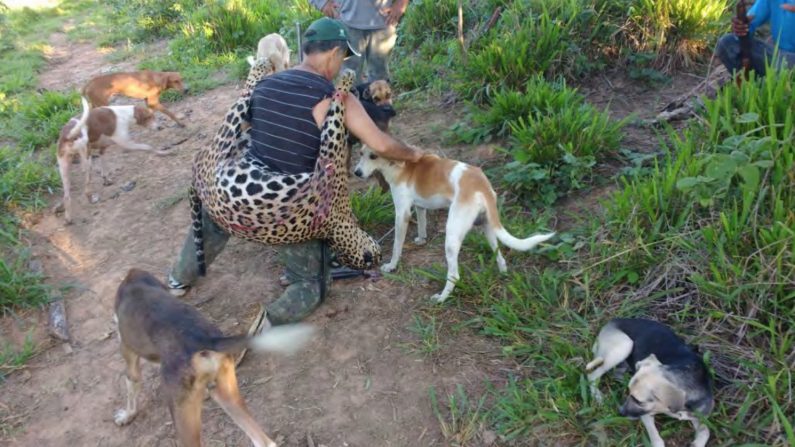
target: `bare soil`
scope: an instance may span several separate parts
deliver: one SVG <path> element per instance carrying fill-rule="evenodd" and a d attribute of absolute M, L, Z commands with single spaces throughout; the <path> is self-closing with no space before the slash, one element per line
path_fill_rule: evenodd
<path fill-rule="evenodd" d="M 111 148 L 104 158 L 115 184 L 103 188 L 97 175 L 92 187 L 102 198 L 92 206 L 83 198 L 81 165 L 72 165 L 75 224 L 65 226 L 62 216 L 46 213 L 30 218 L 29 241 L 33 257 L 42 262 L 50 284 L 57 287 L 68 286 L 64 293 L 72 340 L 66 344 L 47 339 L 45 312 L 31 311 L 0 319 L 0 335 L 19 344 L 30 333 L 40 350 L 24 370 L 11 374 L 0 388 L 0 446 L 176 446 L 167 406 L 158 393 L 158 367 L 145 363 L 140 415 L 128 426 L 119 429 L 112 421 L 113 412 L 124 405 L 123 363 L 111 315 L 115 289 L 130 267 L 144 268 L 164 278 L 188 230 L 189 212 L 186 196 L 194 150 L 209 143 L 226 110 L 238 96 L 239 85 L 228 85 L 168 105 L 179 115 L 187 117 L 188 128 L 181 129 L 161 115 L 162 131 L 136 131 L 133 138 L 161 148 L 171 147 L 174 155 L 160 156 Z M 306 446 L 309 433 L 317 446 L 416 446 L 447 445 L 429 399 L 430 386 L 443 397 L 461 383 L 470 395 L 479 396 L 489 381 L 499 385 L 515 367 L 501 357 L 499 346 L 468 328 L 459 329 L 454 323 L 463 316 L 455 305 L 442 308 L 430 305 L 428 298 L 441 284 L 400 283 L 386 279 L 354 279 L 335 282 L 325 303 L 306 321 L 319 327 L 319 335 L 304 351 L 290 358 L 249 355 L 237 371 L 243 393 L 256 420 L 284 446 Z M 228 333 L 244 332 L 257 305 L 277 298 L 281 290 L 277 280 L 280 271 L 273 248 L 233 239 L 202 280 L 184 297 Z M 58 33 L 52 37 L 53 54 L 48 69 L 40 75 L 42 89 L 79 89 L 90 77 L 109 70 L 135 69 L 136 58 L 112 65 L 91 43 L 72 43 Z M 447 155 L 479 163 L 495 158 L 494 145 L 471 148 L 441 147 L 439 131 L 448 127 L 461 110 L 431 105 L 424 110 L 398 115 L 392 131 L 407 141 Z M 203 433 L 206 446 L 247 446 L 249 441 L 216 404 L 207 399 L 203 419 Z M 636 103 L 622 87 L 596 81 L 582 90 L 598 105 L 610 102 L 619 117 L 640 107 L 656 110 L 665 102 L 659 95 Z M 414 247 L 408 237 L 402 266 L 443 263 L 439 218 L 431 223 L 429 247 Z M 444 323 L 439 331 L 439 350 L 432 354 L 421 352 L 419 335 L 409 330 L 416 312 L 436 313 Z M 648 130 L 629 135 L 632 145 L 649 149 L 654 143 Z M 480 433 L 466 445 L 495 445 L 492 433 Z M 586 198 L 587 207 L 596 207 L 596 196 Z"/>

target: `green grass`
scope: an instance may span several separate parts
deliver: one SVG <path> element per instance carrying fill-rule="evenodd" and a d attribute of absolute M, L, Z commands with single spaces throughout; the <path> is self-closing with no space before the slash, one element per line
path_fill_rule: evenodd
<path fill-rule="evenodd" d="M 439 333 L 443 323 L 437 319 L 435 315 L 424 316 L 414 315 L 409 331 L 413 333 L 419 340 L 408 344 L 412 351 L 419 353 L 426 356 L 431 356 L 438 352 L 443 346 L 439 339 Z"/>
<path fill-rule="evenodd" d="M 19 349 L 15 349 L 9 344 L 4 345 L 2 350 L 0 350 L 0 384 L 4 381 L 5 377 L 12 372 L 21 367 L 35 354 L 36 348 L 31 336 L 27 336 L 24 343 Z"/>
<path fill-rule="evenodd" d="M 538 74 L 528 79 L 520 91 L 505 88 L 495 91 L 481 108 L 473 104 L 472 124 L 453 128 L 457 141 L 474 143 L 492 136 L 507 138 L 507 147 L 504 151 L 510 156 L 510 161 L 493 170 L 492 176 L 504 187 L 524 201 L 552 204 L 559 198 L 573 191 L 585 188 L 593 184 L 594 169 L 598 162 L 617 154 L 623 137 L 623 128 L 630 119 L 612 120 L 607 112 L 598 110 L 586 102 L 584 97 L 561 80 L 551 83 Z"/>
<path fill-rule="evenodd" d="M 351 195 L 351 204 L 354 214 L 362 227 L 369 231 L 381 230 L 385 226 L 394 224 L 394 207 L 390 192 L 383 192 L 378 186 L 370 186 L 367 190 L 359 192 L 353 192 Z"/>
<path fill-rule="evenodd" d="M 455 392 L 448 395 L 446 402 L 439 400 L 435 388 L 431 387 L 428 391 L 434 413 L 438 421 L 446 445 L 453 447 L 461 447 L 472 445 L 479 434 L 485 415 L 483 409 L 485 399 L 481 398 L 476 402 L 471 401 L 462 385 L 457 385 Z"/>
<path fill-rule="evenodd" d="M 583 370 L 597 331 L 609 318 L 643 316 L 670 324 L 688 342 L 698 344 L 717 380 L 716 409 L 708 419 L 715 445 L 793 445 L 792 415 L 795 410 L 791 356 L 795 346 L 795 214 L 795 178 L 791 174 L 795 161 L 793 111 L 795 72 L 788 71 L 737 87 L 730 85 L 706 105 L 705 115 L 680 133 L 670 131 L 664 154 L 647 173 L 623 180 L 619 190 L 604 202 L 604 211 L 590 215 L 576 236 L 568 235 L 544 256 L 550 263 L 543 265 L 539 255 L 509 261 L 510 276 L 497 274 L 480 241 L 473 250 L 480 266 L 462 261 L 463 275 L 450 302 L 476 315 L 469 326 L 500 343 L 504 357 L 518 364 L 507 383 L 492 387 L 487 394 L 487 422 L 499 434 L 522 444 L 599 445 L 640 445 L 648 441 L 640 423 L 618 417 L 616 410 L 626 395 L 627 380 L 602 379 L 600 387 L 607 397 L 604 407 L 593 404 Z M 692 428 L 670 418 L 660 417 L 657 421 L 664 439 L 675 446 L 692 440 Z"/>

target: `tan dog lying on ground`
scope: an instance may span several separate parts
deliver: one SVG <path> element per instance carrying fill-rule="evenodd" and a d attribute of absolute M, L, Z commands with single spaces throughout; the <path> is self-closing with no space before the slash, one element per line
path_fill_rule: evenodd
<path fill-rule="evenodd" d="M 272 33 L 260 39 L 257 52 L 256 59 L 250 55 L 247 60 L 250 65 L 254 66 L 258 60 L 269 59 L 273 65 L 275 71 L 281 71 L 289 68 L 290 62 L 290 50 L 284 38 L 277 33 Z"/>
<path fill-rule="evenodd" d="M 96 202 L 89 189 L 92 169 L 91 160 L 92 152 L 99 155 L 98 161 L 103 182 L 106 186 L 111 183 L 106 173 L 102 157 L 107 147 L 114 143 L 125 149 L 151 151 L 162 155 L 167 152 L 154 150 L 150 145 L 133 142 L 129 134 L 132 123 L 152 129 L 156 128 L 156 120 L 152 111 L 142 106 L 109 106 L 90 109 L 86 99 L 82 98 L 83 111 L 80 118 L 75 117 L 70 119 L 61 130 L 59 137 L 56 156 L 64 191 L 63 204 L 66 222 L 71 223 L 72 217 L 69 172 L 70 162 L 74 154 L 79 154 L 83 162 L 85 173 L 85 195 L 91 203 Z"/>
<path fill-rule="evenodd" d="M 126 363 L 127 407 L 117 411 L 113 419 L 117 425 L 124 425 L 132 421 L 138 412 L 136 400 L 141 384 L 140 357 L 161 364 L 162 386 L 174 423 L 178 439 L 183 447 L 200 447 L 202 405 L 208 385 L 214 385 L 209 394 L 244 432 L 256 447 L 276 447 L 275 443 L 260 428 L 249 412 L 238 388 L 233 353 L 249 348 L 256 351 L 291 353 L 309 340 L 313 329 L 307 325 L 283 325 L 268 329 L 254 338 L 244 335 L 226 336 L 193 307 L 171 296 L 167 287 L 149 273 L 138 269 L 131 269 L 119 287 L 115 302 L 115 315 L 118 325 L 122 355 Z"/>
<path fill-rule="evenodd" d="M 181 127 L 185 126 L 177 117 L 160 103 L 160 96 L 165 90 L 173 89 L 184 93 L 188 91 L 182 80 L 181 75 L 177 72 L 155 72 L 146 70 L 138 72 L 124 72 L 101 75 L 90 80 L 84 87 L 82 93 L 89 101 L 93 107 L 107 106 L 111 97 L 117 94 L 137 99 L 145 99 L 147 106 L 151 109 L 156 110 L 168 116 Z"/>
<path fill-rule="evenodd" d="M 496 195 L 486 177 L 479 168 L 455 160 L 445 159 L 428 153 L 416 162 L 395 162 L 379 157 L 365 146 L 353 173 L 362 178 L 367 178 L 377 171 L 381 172 L 389 184 L 395 207 L 395 232 L 392 259 L 380 269 L 385 272 L 391 272 L 397 267 L 401 254 L 413 205 L 417 209 L 418 235 L 414 242 L 420 245 L 426 243 L 426 209 L 450 208 L 446 227 L 445 250 L 448 269 L 446 284 L 442 292 L 431 297 L 437 302 L 444 302 L 452 291 L 459 277 L 458 256 L 462 242 L 480 214 L 485 212 L 487 222 L 483 228 L 488 243 L 496 253 L 498 268 L 504 274 L 508 269 L 498 247 L 498 240 L 512 249 L 526 251 L 553 237 L 556 233 L 540 234 L 524 239 L 516 239 L 501 224 L 496 203 Z"/>

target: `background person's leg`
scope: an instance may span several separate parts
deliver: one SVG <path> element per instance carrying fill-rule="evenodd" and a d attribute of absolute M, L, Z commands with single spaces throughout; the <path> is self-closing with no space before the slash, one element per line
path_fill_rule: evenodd
<path fill-rule="evenodd" d="M 318 307 L 327 294 L 330 283 L 330 271 L 329 262 L 330 250 L 324 241 L 314 240 L 306 242 L 278 247 L 279 257 L 285 268 L 287 276 L 291 283 L 277 300 L 266 306 L 268 320 L 275 325 L 298 322 L 307 316 Z"/>
<path fill-rule="evenodd" d="M 179 290 L 184 289 L 194 283 L 198 277 L 198 266 L 193 235 L 192 227 L 189 227 L 182 249 L 169 275 L 168 284 L 173 290 Z M 229 238 L 228 234 L 212 221 L 205 211 L 202 211 L 202 221 L 205 261 L 208 267 L 225 246 Z"/>
<path fill-rule="evenodd" d="M 343 66 L 344 69 L 352 69 L 355 73 L 355 83 L 359 83 L 361 81 L 363 74 L 363 65 L 365 61 L 366 51 L 368 44 L 370 31 L 351 28 L 346 26 L 350 44 L 362 56 L 351 56 L 344 61 Z"/>
<path fill-rule="evenodd" d="M 383 80 L 388 80 L 390 75 L 388 69 L 388 65 L 390 54 L 396 43 L 397 35 L 395 26 L 388 26 L 387 28 L 372 31 L 367 48 L 366 68 L 367 72 L 367 81 Z"/>

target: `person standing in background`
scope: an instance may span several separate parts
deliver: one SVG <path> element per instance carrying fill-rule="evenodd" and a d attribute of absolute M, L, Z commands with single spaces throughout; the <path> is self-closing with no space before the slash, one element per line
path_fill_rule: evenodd
<path fill-rule="evenodd" d="M 352 56 L 345 61 L 344 68 L 354 70 L 358 81 L 389 80 L 388 59 L 397 39 L 396 28 L 408 5 L 408 0 L 309 0 L 312 5 L 328 17 L 340 20 L 346 27 L 352 48 L 361 56 Z"/>

